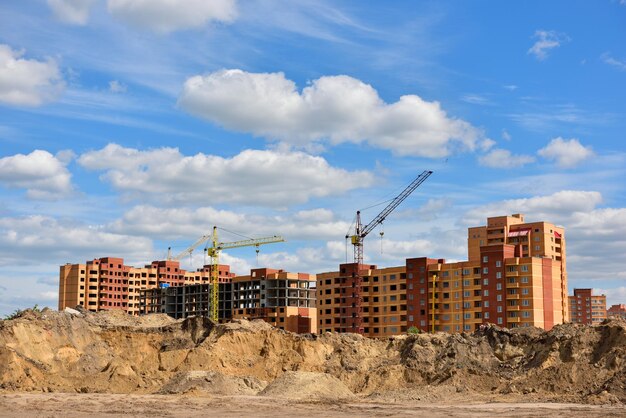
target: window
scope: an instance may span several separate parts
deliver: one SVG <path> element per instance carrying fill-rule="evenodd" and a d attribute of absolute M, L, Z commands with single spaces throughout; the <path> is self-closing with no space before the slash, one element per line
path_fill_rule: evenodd
<path fill-rule="evenodd" d="M 485 312 L 484 314 L 484 318 L 487 319 L 489 319 L 489 312 Z"/>
<path fill-rule="evenodd" d="M 529 293 L 529 289 L 527 288 L 523 288 L 522 291 L 522 295 L 528 295 Z"/>
<path fill-rule="evenodd" d="M 413 279 L 413 273 L 409 273 L 408 276 L 409 279 Z"/>
<path fill-rule="evenodd" d="M 497 306 L 497 312 L 500 313 L 503 311 L 503 310 L 502 306 Z"/>
<path fill-rule="evenodd" d="M 464 331 L 471 331 L 471 325 L 467 324 L 465 324 L 464 327 Z"/>
<path fill-rule="evenodd" d="M 471 313 L 467 312 L 469 313 L 464 313 L 464 319 L 471 319 Z"/>
<path fill-rule="evenodd" d="M 486 286 L 489 284 L 489 280 L 485 278 L 484 280 L 483 278 L 483 285 Z"/>
<path fill-rule="evenodd" d="M 464 302 L 463 304 L 463 308 L 466 309 L 470 309 L 471 305 L 470 302 Z"/>
<path fill-rule="evenodd" d="M 502 290 L 502 285 L 501 283 L 497 283 L 496 286 L 496 290 Z"/>
<path fill-rule="evenodd" d="M 470 286 L 470 280 L 464 280 L 463 282 L 463 286 Z"/>
<path fill-rule="evenodd" d="M 469 275 L 470 273 L 470 269 L 466 269 L 468 268 L 464 269 L 463 268 L 462 274 L 465 275 Z"/>
<path fill-rule="evenodd" d="M 541 250 L 541 246 L 535 246 L 535 249 L 536 251 L 540 251 Z"/>
<path fill-rule="evenodd" d="M 521 271 L 524 272 L 528 272 L 529 270 L 528 265 L 522 265 L 521 267 Z"/>
<path fill-rule="evenodd" d="M 496 267 L 500 267 L 502 266 L 502 262 L 499 260 L 497 261 L 496 262 Z"/>
<path fill-rule="evenodd" d="M 483 306 L 487 308 L 488 306 L 489 308 L 489 301 L 484 301 L 484 302 Z"/>
<path fill-rule="evenodd" d="M 426 321 L 424 320 L 420 320 L 420 326 L 426 326 Z"/>
<path fill-rule="evenodd" d="M 502 323 L 503 325 L 503 319 L 502 317 L 498 317 L 497 322 L 497 323 L 501 325 Z"/>
<path fill-rule="evenodd" d="M 497 273 L 496 271 L 496 277 L 497 279 L 501 279 L 502 277 L 502 273 L 498 271 Z"/>
<path fill-rule="evenodd" d="M 526 299 L 522 300 L 522 306 L 530 306 L 530 300 Z"/>
<path fill-rule="evenodd" d="M 483 274 L 488 274 L 488 269 L 489 268 L 485 267 L 483 269 Z"/>
<path fill-rule="evenodd" d="M 528 283 L 529 281 L 529 277 L 524 276 L 524 277 L 521 278 L 521 283 Z"/>
<path fill-rule="evenodd" d="M 483 296 L 489 296 L 489 292 L 488 290 L 484 290 L 483 292 Z"/>
<path fill-rule="evenodd" d="M 526 318 L 530 318 L 531 316 L 531 312 L 529 311 L 523 311 L 522 313 L 522 317 Z"/>
<path fill-rule="evenodd" d="M 517 267 L 515 266 L 508 266 L 507 269 L 508 272 L 515 272 L 517 271 Z"/>
<path fill-rule="evenodd" d="M 470 291 L 465 291 L 463 292 L 464 296 L 465 297 L 470 297 Z"/>
<path fill-rule="evenodd" d="M 487 263 L 488 261 L 488 256 L 483 256 L 483 263 Z"/>

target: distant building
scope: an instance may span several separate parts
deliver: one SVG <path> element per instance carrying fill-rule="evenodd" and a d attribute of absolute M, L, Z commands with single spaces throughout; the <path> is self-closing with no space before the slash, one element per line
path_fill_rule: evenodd
<path fill-rule="evenodd" d="M 612 305 L 607 311 L 607 316 L 610 317 L 619 317 L 626 320 L 626 305 L 624 304 L 615 304 L 617 305 Z"/>
<path fill-rule="evenodd" d="M 139 268 L 125 265 L 123 258 L 104 257 L 88 261 L 84 264 L 68 264 L 60 266 L 59 297 L 58 305 L 60 310 L 66 307 L 74 307 L 80 305 L 91 311 L 110 310 L 121 310 L 134 315 L 139 315 L 139 291 L 145 289 L 156 288 L 160 285 L 178 286 L 188 284 L 209 283 L 211 266 L 207 265 L 194 272 L 181 269 L 179 261 L 168 260 L 164 261 L 155 261 L 148 265 Z M 229 282 L 234 276 L 228 265 L 219 265 L 219 282 Z"/>
<path fill-rule="evenodd" d="M 281 329 L 299 333 L 317 333 L 317 312 L 315 306 L 315 276 L 303 273 L 291 273 L 275 269 L 261 268 L 251 270 L 250 275 L 233 277 L 230 282 L 220 283 L 218 316 L 220 320 L 239 319 L 261 319 Z M 209 315 L 211 302 L 210 298 L 211 284 L 205 284 L 148 289 L 141 291 L 139 311 L 143 314 L 161 312 L 176 318 L 183 318 L 193 315 Z"/>
<path fill-rule="evenodd" d="M 424 257 L 408 258 L 404 266 L 381 268 L 371 265 L 341 264 L 339 271 L 317 274 L 318 321 L 319 331 L 358 332 L 371 337 L 383 337 L 405 332 L 412 327 L 428 332 L 432 330 L 450 332 L 473 331 L 486 322 L 506 327 L 535 326 L 548 329 L 568 319 L 568 311 L 565 233 L 563 228 L 547 222 L 525 222 L 522 214 L 488 218 L 486 226 L 468 228 L 468 261 L 448 263 L 443 259 L 433 259 Z"/>
<path fill-rule="evenodd" d="M 601 322 L 607 318 L 606 301 L 606 295 L 593 295 L 592 289 L 574 289 L 574 296 L 569 296 L 570 320 L 572 323 L 587 324 L 596 324 Z"/>

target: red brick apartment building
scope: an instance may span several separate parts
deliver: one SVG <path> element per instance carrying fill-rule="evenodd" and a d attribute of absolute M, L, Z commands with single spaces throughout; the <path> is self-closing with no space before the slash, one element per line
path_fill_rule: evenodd
<path fill-rule="evenodd" d="M 574 295 L 569 297 L 569 304 L 570 320 L 572 323 L 587 324 L 596 324 L 601 322 L 607 318 L 606 301 L 606 295 L 594 295 L 592 289 L 574 289 Z"/>
<path fill-rule="evenodd" d="M 339 271 L 317 274 L 318 326 L 320 331 L 344 332 L 351 328 L 355 314 L 361 314 L 363 335 L 374 337 L 383 337 L 405 332 L 411 327 L 426 331 L 462 332 L 474 330 L 484 323 L 492 323 L 506 327 L 535 326 L 547 329 L 568 320 L 568 311 L 565 236 L 564 229 L 548 222 L 525 222 L 523 214 L 487 218 L 487 225 L 468 228 L 468 261 L 448 263 L 443 259 L 422 257 L 408 258 L 404 266 L 379 269 L 373 265 L 342 264 Z M 356 268 L 362 284 L 362 292 L 358 295 L 352 290 Z M 353 303 L 359 297 L 361 304 Z"/>

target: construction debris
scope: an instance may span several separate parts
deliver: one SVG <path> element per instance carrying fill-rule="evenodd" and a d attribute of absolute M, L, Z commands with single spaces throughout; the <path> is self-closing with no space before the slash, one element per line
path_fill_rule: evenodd
<path fill-rule="evenodd" d="M 130 316 L 120 312 L 54 311 L 45 309 L 41 312 L 26 311 L 21 317 L 0 322 L 0 391 L 17 391 L 154 394 L 159 393 L 194 393 L 278 396 L 289 398 L 326 398 L 349 399 L 355 396 L 364 399 L 422 400 L 446 399 L 519 402 L 540 401 L 590 403 L 626 403 L 626 321 L 613 319 L 596 326 L 558 325 L 548 332 L 534 328 L 511 330 L 488 326 L 472 334 L 417 334 L 377 340 L 351 334 L 297 335 L 277 329 L 262 321 L 238 321 L 220 325 L 200 316 L 177 321 L 165 315 Z"/>

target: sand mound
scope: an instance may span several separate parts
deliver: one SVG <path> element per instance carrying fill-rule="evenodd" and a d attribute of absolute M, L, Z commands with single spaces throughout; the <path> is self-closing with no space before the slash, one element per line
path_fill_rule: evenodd
<path fill-rule="evenodd" d="M 199 317 L 176 320 L 159 314 L 136 318 L 117 312 L 90 313 L 78 310 L 63 312 L 45 310 L 41 313 L 28 311 L 19 318 L 0 322 L 0 390 L 126 393 L 183 393 L 197 391 L 220 394 L 256 394 L 269 381 L 263 395 L 307 398 L 349 395 L 414 399 L 445 399 L 455 394 L 462 397 L 487 396 L 491 399 L 599 403 L 626 402 L 626 321 L 613 319 L 596 326 L 560 325 L 548 332 L 535 328 L 510 330 L 491 326 L 471 334 L 421 334 L 382 340 L 369 339 L 353 334 L 298 335 L 279 330 L 261 321 L 237 321 L 227 324 L 217 324 Z"/>
<path fill-rule="evenodd" d="M 342 382 L 332 375 L 325 373 L 303 372 L 296 372 L 290 371 L 285 373 L 280 377 L 275 380 L 262 391 L 260 395 L 266 396 L 287 398 L 294 399 L 309 399 L 313 398 L 334 399 L 343 399 L 355 396 L 351 390 Z"/>
<path fill-rule="evenodd" d="M 215 371 L 190 371 L 177 373 L 170 381 L 163 386 L 159 393 L 164 394 L 193 393 L 207 393 L 219 395 L 255 395 L 265 387 L 265 384 L 255 377 L 243 377 L 227 376 Z"/>

